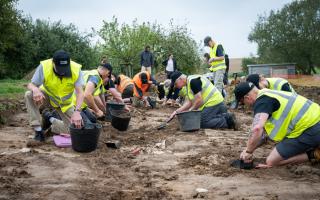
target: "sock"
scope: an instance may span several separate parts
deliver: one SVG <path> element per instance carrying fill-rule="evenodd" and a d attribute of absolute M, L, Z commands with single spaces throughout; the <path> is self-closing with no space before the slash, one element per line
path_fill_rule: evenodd
<path fill-rule="evenodd" d="M 41 126 L 37 126 L 33 128 L 35 129 L 33 130 L 38 131 L 42 131 L 42 127 Z"/>
<path fill-rule="evenodd" d="M 57 118 L 51 117 L 50 116 L 49 120 L 52 124 L 56 119 Z"/>

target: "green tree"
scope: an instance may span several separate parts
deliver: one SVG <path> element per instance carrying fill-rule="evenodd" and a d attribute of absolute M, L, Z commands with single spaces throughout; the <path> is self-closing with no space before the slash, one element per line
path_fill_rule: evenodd
<path fill-rule="evenodd" d="M 300 1 L 295 1 L 286 5 L 280 11 L 271 11 L 269 16 L 260 16 L 249 36 L 249 41 L 258 43 L 258 54 L 262 62 L 269 62 L 273 63 L 280 62 L 292 62 L 297 63 L 298 68 L 304 73 L 307 74 L 315 73 L 315 66 L 319 66 L 320 62 L 320 0 L 302 0 Z"/>
<path fill-rule="evenodd" d="M 109 60 L 115 65 L 126 64 L 132 64 L 135 73 L 140 70 L 140 54 L 146 45 L 150 45 L 155 56 L 156 63 L 160 63 L 167 57 L 169 53 L 173 53 L 177 61 L 180 70 L 184 71 L 186 73 L 190 73 L 196 71 L 198 66 L 200 65 L 200 60 L 197 51 L 198 48 L 195 42 L 190 36 L 190 34 L 186 26 L 174 26 L 171 20 L 169 31 L 160 25 L 155 23 L 152 24 L 148 22 L 140 24 L 139 25 L 135 19 L 131 25 L 125 24 L 120 25 L 118 22 L 116 17 L 112 17 L 114 18 L 109 22 L 104 21 L 102 29 L 98 32 L 104 43 L 102 47 L 104 54 L 108 55 Z M 158 67 L 158 70 L 162 70 L 162 67 Z"/>
<path fill-rule="evenodd" d="M 259 63 L 259 59 L 255 57 L 251 56 L 252 57 L 243 58 L 242 61 L 241 68 L 242 66 L 242 71 L 246 74 L 248 74 L 248 65 L 253 64 L 257 64 Z"/>

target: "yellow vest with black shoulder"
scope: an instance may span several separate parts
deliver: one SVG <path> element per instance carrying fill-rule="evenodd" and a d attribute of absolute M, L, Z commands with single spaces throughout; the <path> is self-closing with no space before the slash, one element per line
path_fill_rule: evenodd
<path fill-rule="evenodd" d="M 46 93 L 49 97 L 51 105 L 56 108 L 60 108 L 62 112 L 65 112 L 70 108 L 74 106 L 73 100 L 73 96 L 75 88 L 75 84 L 78 78 L 79 78 L 79 74 L 82 66 L 79 64 L 75 62 L 71 61 L 70 64 L 72 76 L 70 77 L 63 77 L 61 78 L 56 75 L 54 71 L 53 66 L 52 59 L 48 59 L 40 62 L 43 68 L 44 80 L 43 84 L 39 88 Z"/>
<path fill-rule="evenodd" d="M 103 92 L 101 88 L 103 87 L 103 81 L 100 76 L 97 69 L 93 69 L 95 70 L 83 71 L 85 84 L 86 85 L 90 76 L 97 76 L 98 78 L 98 83 L 95 87 L 94 91 L 93 96 L 97 96 Z"/>
<path fill-rule="evenodd" d="M 226 69 L 225 59 L 221 60 L 215 60 L 209 64 L 211 65 L 209 69 L 212 72 L 214 72 L 221 69 Z M 215 46 L 211 48 L 210 49 L 210 58 L 215 58 L 217 57 L 216 53 L 217 51 L 217 47 L 221 44 L 215 44 Z"/>
<path fill-rule="evenodd" d="M 282 78 L 266 78 L 266 79 L 269 83 L 269 89 L 274 90 L 281 91 L 282 86 L 287 83 L 288 83 L 292 93 L 296 93 L 292 87 L 287 80 L 286 80 Z"/>
<path fill-rule="evenodd" d="M 202 87 L 201 95 L 202 97 L 203 105 L 200 106 L 199 110 L 203 110 L 205 107 L 209 107 L 214 106 L 218 104 L 223 102 L 224 100 L 221 94 L 217 89 L 206 77 L 199 75 L 190 75 L 192 76 L 188 76 L 187 81 L 186 92 L 188 99 L 192 101 L 195 98 L 193 93 L 191 89 L 191 80 L 197 78 L 201 77 Z"/>
<path fill-rule="evenodd" d="M 302 96 L 289 92 L 272 90 L 266 89 L 261 89 L 258 94 L 258 98 L 262 96 L 268 96 L 276 99 L 279 101 L 280 105 L 279 109 L 271 114 L 264 127 L 270 139 L 278 142 L 283 140 L 285 138 L 296 138 L 300 136 L 305 130 L 311 127 L 320 121 L 320 106 Z"/>

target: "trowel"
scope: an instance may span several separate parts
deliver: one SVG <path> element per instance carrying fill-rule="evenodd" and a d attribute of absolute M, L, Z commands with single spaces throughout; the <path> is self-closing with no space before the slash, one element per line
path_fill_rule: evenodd
<path fill-rule="evenodd" d="M 173 116 L 174 117 L 170 118 L 165 122 L 161 124 L 157 127 L 157 130 L 160 130 L 165 128 L 170 121 L 173 121 L 171 120 L 175 117 Z"/>

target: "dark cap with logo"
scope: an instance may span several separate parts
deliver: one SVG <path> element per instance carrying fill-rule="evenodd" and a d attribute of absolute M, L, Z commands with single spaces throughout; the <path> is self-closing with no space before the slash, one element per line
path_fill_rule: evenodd
<path fill-rule="evenodd" d="M 235 88 L 234 92 L 236 99 L 238 102 L 254 88 L 256 86 L 253 83 L 249 82 L 242 82 L 238 84 Z"/>
<path fill-rule="evenodd" d="M 59 50 L 55 52 L 53 56 L 53 62 L 55 66 L 55 71 L 58 75 L 66 77 L 70 77 L 72 76 L 71 72 L 70 61 L 70 57 L 68 53 L 63 50 Z"/>

